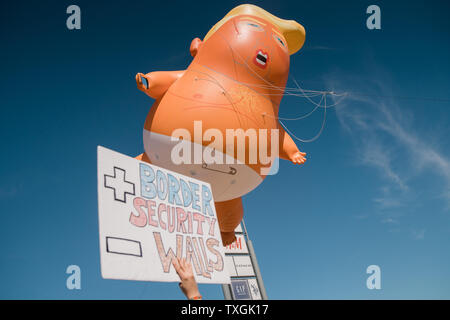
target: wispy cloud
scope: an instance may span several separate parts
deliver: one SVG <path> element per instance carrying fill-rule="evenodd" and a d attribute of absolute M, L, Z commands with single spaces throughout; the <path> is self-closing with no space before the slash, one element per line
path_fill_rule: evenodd
<path fill-rule="evenodd" d="M 363 149 L 361 151 L 359 154 L 359 159 L 363 164 L 377 168 L 385 177 L 397 186 L 400 190 L 406 191 L 408 188 L 403 178 L 401 178 L 399 173 L 393 168 L 392 164 L 393 160 L 385 145 L 383 147 L 382 142 L 375 138 L 375 134 L 376 133 L 372 132 L 372 136 L 363 142 L 359 147 Z M 370 129 L 364 129 L 367 130 L 372 130 Z"/>
<path fill-rule="evenodd" d="M 423 240 L 425 238 L 425 234 L 426 230 L 425 229 L 421 229 L 419 230 L 411 230 L 412 236 L 413 234 L 414 239 L 419 240 Z"/>
<path fill-rule="evenodd" d="M 448 156 L 435 145 L 429 143 L 427 138 L 423 137 L 418 131 L 413 112 L 404 105 L 400 105 L 384 80 L 364 79 L 355 78 L 336 81 L 334 77 L 329 79 L 328 87 L 336 91 L 356 91 L 369 93 L 371 95 L 354 94 L 350 92 L 347 96 L 336 108 L 336 113 L 341 126 L 349 135 L 356 145 L 355 159 L 359 164 L 374 168 L 379 172 L 384 182 L 379 195 L 374 196 L 372 200 L 379 210 L 394 212 L 416 200 L 415 195 L 422 193 L 417 188 L 416 178 L 426 175 L 433 175 L 436 179 L 436 190 L 440 197 L 445 200 L 444 204 L 450 209 L 450 161 Z M 390 215 L 382 219 L 383 223 L 399 222 Z M 416 238 L 424 238 L 424 231 L 416 233 Z"/>
<path fill-rule="evenodd" d="M 386 218 L 384 219 L 380 222 L 387 224 L 397 224 L 398 222 L 398 221 L 392 218 Z"/>
<path fill-rule="evenodd" d="M 380 197 L 378 198 L 374 198 L 373 201 L 382 209 L 389 209 L 396 208 L 404 206 L 403 205 L 402 201 L 396 198 L 390 197 Z"/>

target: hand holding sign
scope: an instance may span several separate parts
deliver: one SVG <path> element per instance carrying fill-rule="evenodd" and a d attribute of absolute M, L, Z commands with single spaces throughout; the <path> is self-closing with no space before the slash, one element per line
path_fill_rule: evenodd
<path fill-rule="evenodd" d="M 175 269 L 181 280 L 180 287 L 182 291 L 188 299 L 201 299 L 201 297 L 193 272 L 191 264 L 187 262 L 184 258 L 181 259 L 177 258 L 172 261 Z"/>

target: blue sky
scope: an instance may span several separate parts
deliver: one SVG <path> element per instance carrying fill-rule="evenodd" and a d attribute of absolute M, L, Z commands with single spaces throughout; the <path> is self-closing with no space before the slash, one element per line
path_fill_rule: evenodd
<path fill-rule="evenodd" d="M 328 109 L 325 131 L 314 143 L 299 143 L 300 150 L 307 152 L 308 162 L 300 167 L 281 160 L 279 174 L 269 177 L 255 190 L 244 197 L 245 221 L 256 251 L 269 298 L 276 299 L 450 299 L 450 151 L 450 43 L 449 3 L 445 1 L 249 1 L 280 17 L 298 20 L 307 30 L 306 43 L 300 52 L 291 57 L 290 75 L 305 89 L 347 92 L 347 97 L 336 108 Z M 152 101 L 137 89 L 134 79 L 136 72 L 184 69 L 191 60 L 188 48 L 193 37 L 203 37 L 213 24 L 240 2 L 184 1 L 153 3 L 149 1 L 77 1 L 82 13 L 82 30 L 68 31 L 65 25 L 67 7 L 73 2 L 58 1 L 2 2 L 0 6 L 1 115 L 0 202 L 0 299 L 183 299 L 176 284 L 134 282 L 102 279 L 100 273 L 97 208 L 96 145 L 102 145 L 128 155 L 142 153 L 142 126 Z M 289 129 L 304 140 L 314 136 L 320 128 L 323 113 L 319 111 L 303 121 L 286 122 Z M 287 97 L 281 103 L 280 116 L 294 117 L 309 111 L 312 106 L 303 98 Z M 73 264 L 81 266 L 82 290 L 66 289 L 66 267 Z M 381 30 L 367 30 L 365 9 L 373 3 L 381 7 Z M 366 269 L 370 264 L 381 267 L 381 290 L 368 290 Z M 200 285 L 205 298 L 222 299 L 222 290 L 218 285 Z"/>

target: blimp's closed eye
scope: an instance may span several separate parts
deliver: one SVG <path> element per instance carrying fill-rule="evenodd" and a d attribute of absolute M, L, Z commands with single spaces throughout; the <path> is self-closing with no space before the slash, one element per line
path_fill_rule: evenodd
<path fill-rule="evenodd" d="M 274 34 L 274 36 L 275 40 L 277 40 L 283 47 L 287 47 L 286 46 L 283 41 L 278 35 Z"/>
<path fill-rule="evenodd" d="M 263 32 L 264 30 L 263 26 L 257 23 L 250 21 L 243 21 L 244 24 L 250 27 L 251 27 L 252 30 L 256 31 Z"/>

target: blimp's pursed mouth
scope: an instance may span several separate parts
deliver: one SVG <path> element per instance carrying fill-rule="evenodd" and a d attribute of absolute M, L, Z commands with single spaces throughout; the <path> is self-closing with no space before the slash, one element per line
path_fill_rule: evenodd
<path fill-rule="evenodd" d="M 258 50 L 254 59 L 255 64 L 260 67 L 263 68 L 265 68 L 267 64 L 268 60 L 268 54 L 261 50 Z"/>
<path fill-rule="evenodd" d="M 267 56 L 263 55 L 262 53 L 258 53 L 256 59 L 257 57 L 258 62 L 260 62 L 262 64 L 266 64 L 267 60 Z"/>

